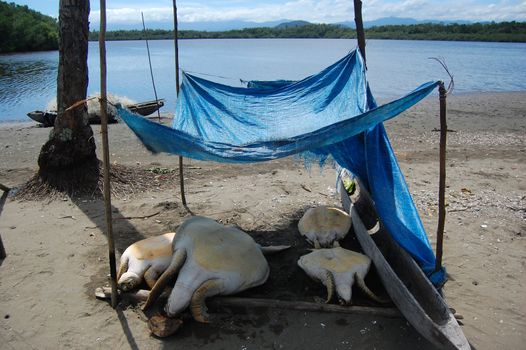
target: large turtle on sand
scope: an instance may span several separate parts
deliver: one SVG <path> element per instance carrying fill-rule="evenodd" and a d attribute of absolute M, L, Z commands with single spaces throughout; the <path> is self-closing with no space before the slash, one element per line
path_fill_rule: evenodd
<path fill-rule="evenodd" d="M 226 295 L 233 294 L 264 283 L 267 279 L 269 274 L 269 266 L 262 252 L 263 248 L 258 245 L 248 234 L 232 226 L 224 226 L 209 218 L 199 216 L 195 216 L 188 219 L 178 228 L 177 233 L 173 241 L 173 257 L 169 267 L 160 277 L 152 290 L 143 309 L 147 309 L 160 295 L 172 276 L 178 273 L 178 277 L 164 309 L 168 317 L 175 317 L 190 305 L 191 312 L 195 320 L 202 322 L 208 322 L 208 316 L 204 302 L 206 298 L 215 295 Z M 270 249 L 275 251 L 280 249 Z"/>
<path fill-rule="evenodd" d="M 370 268 L 371 262 L 370 258 L 363 254 L 339 247 L 328 249 L 317 249 L 308 254 L 303 256 L 298 260 L 298 264 L 310 277 L 323 283 L 327 289 L 327 303 L 332 299 L 335 288 L 338 295 L 347 304 L 351 303 L 352 290 L 352 286 L 355 280 L 358 286 L 372 299 L 380 303 L 386 303 L 387 301 L 375 295 L 365 284 L 364 279 Z"/>
<path fill-rule="evenodd" d="M 327 206 L 320 206 L 313 208 L 309 208 L 302 217 L 298 224 L 298 228 L 301 235 L 306 237 L 306 238 L 316 249 L 323 248 L 329 248 L 333 246 L 339 246 L 338 241 L 344 238 L 350 230 L 351 224 L 351 217 L 341 209 Z"/>
<path fill-rule="evenodd" d="M 128 291 L 139 286 L 144 278 L 149 287 L 153 288 L 159 276 L 164 272 L 171 262 L 172 256 L 172 242 L 176 232 L 170 232 L 162 235 L 147 238 L 136 242 L 129 246 L 123 253 L 120 260 L 120 265 L 117 278 L 118 287 L 124 291 Z"/>

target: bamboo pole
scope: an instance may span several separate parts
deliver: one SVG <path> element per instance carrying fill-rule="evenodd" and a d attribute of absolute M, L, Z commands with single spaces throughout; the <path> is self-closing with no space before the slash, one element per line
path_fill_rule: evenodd
<path fill-rule="evenodd" d="M 116 267 L 115 248 L 112 225 L 111 197 L 109 171 L 110 164 L 109 155 L 108 128 L 107 103 L 107 88 L 106 81 L 107 77 L 106 66 L 106 48 L 105 44 L 106 26 L 106 4 L 105 0 L 100 0 L 100 27 L 99 42 L 101 97 L 100 101 L 101 121 L 101 131 L 103 151 L 104 198 L 105 204 L 105 210 L 106 224 L 111 281 L 111 304 L 114 309 L 117 305 L 117 298 Z"/>
<path fill-rule="evenodd" d="M 402 314 L 395 308 L 359 306 L 355 305 L 344 306 L 332 304 L 324 304 L 301 301 L 289 301 L 273 299 L 248 298 L 228 296 L 226 297 L 219 296 L 215 296 L 207 300 L 207 305 L 215 309 L 223 307 L 267 308 L 272 308 L 316 312 L 340 313 L 349 314 L 367 315 L 390 318 L 403 318 Z M 134 302 L 143 302 L 147 300 L 151 291 L 142 289 L 137 291 L 122 293 L 122 297 Z M 96 290 L 96 296 L 103 299 L 108 297 L 109 292 L 106 286 Z M 165 289 L 163 294 L 168 295 L 171 289 Z"/>
<path fill-rule="evenodd" d="M 158 97 L 155 84 L 152 66 L 150 52 L 148 40 L 146 36 L 146 30 L 143 12 L 141 12 L 142 21 L 143 27 L 143 31 L 145 35 L 145 40 L 146 44 L 149 63 L 149 67 L 151 76 L 152 83 L 155 99 L 157 105 L 158 103 Z M 160 112 L 158 107 L 157 111 L 159 123 L 161 122 L 161 117 Z"/>
<path fill-rule="evenodd" d="M 177 7 L 176 0 L 173 0 L 174 29 L 175 58 L 175 64 L 176 86 L 176 95 L 178 98 L 180 88 L 179 76 L 179 72 L 178 37 L 178 26 L 177 11 Z M 183 156 L 179 156 L 179 167 L 180 187 L 181 197 L 183 206 L 187 207 L 184 184 L 183 159 Z"/>
<path fill-rule="evenodd" d="M 362 1 L 360 0 L 354 0 L 354 8 L 355 20 L 357 36 L 358 45 L 359 49 L 364 61 L 364 63 L 366 63 L 365 40 L 365 36 L 362 17 Z"/>
<path fill-rule="evenodd" d="M 447 92 L 442 81 L 439 86 L 440 116 L 440 141 L 439 187 L 439 199 L 438 207 L 439 205 L 436 249 L 436 263 L 435 270 L 438 271 L 442 268 L 443 243 L 443 237 L 446 213 L 445 204 L 446 156 L 447 126 L 446 109 L 446 104 Z"/>

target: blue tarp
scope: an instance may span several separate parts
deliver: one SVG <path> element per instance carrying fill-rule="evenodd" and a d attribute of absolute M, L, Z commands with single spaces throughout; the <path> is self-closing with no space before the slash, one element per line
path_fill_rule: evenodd
<path fill-rule="evenodd" d="M 439 82 L 427 82 L 403 97 L 378 107 L 368 87 L 364 63 L 358 52 L 354 50 L 337 62 L 319 73 L 298 81 L 252 82 L 248 88 L 226 86 L 184 73 L 172 128 L 161 125 L 140 117 L 122 108 L 118 109 L 120 116 L 150 151 L 171 153 L 194 159 L 236 163 L 243 163 L 265 161 L 305 152 L 310 152 L 320 157 L 332 156 L 339 165 L 357 176 L 364 182 L 375 202 L 381 219 L 396 241 L 413 256 L 434 284 L 441 284 L 444 279 L 444 270 L 434 274 L 435 258 L 382 123 L 414 105 L 436 88 Z"/>

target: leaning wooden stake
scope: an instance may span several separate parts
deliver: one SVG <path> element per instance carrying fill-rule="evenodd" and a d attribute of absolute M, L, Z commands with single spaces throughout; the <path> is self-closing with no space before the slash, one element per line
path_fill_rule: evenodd
<path fill-rule="evenodd" d="M 178 98 L 179 92 L 179 66 L 178 43 L 178 30 L 177 9 L 176 0 L 173 0 L 174 29 L 175 58 L 175 64 L 176 86 L 176 95 Z M 186 207 L 187 204 L 185 195 L 184 182 L 183 161 L 183 157 L 179 155 L 179 168 L 180 186 L 180 190 L 181 194 L 182 204 Z"/>
<path fill-rule="evenodd" d="M 362 16 L 362 1 L 360 0 L 354 0 L 354 6 L 355 20 L 357 36 L 358 44 L 359 49 L 364 61 L 364 65 L 366 63 L 365 42 L 365 36 L 363 23 Z"/>
<path fill-rule="evenodd" d="M 100 64 L 101 99 L 100 98 L 101 124 L 101 132 L 103 151 L 104 198 L 105 202 L 105 210 L 106 224 L 111 281 L 111 304 L 114 309 L 117 305 L 117 298 L 116 267 L 115 248 L 112 225 L 111 197 L 109 171 L 110 164 L 109 155 L 108 128 L 107 103 L 106 68 L 106 49 L 105 45 L 106 25 L 106 5 L 105 0 L 100 0 L 100 27 L 99 42 Z"/>
<path fill-rule="evenodd" d="M 439 86 L 440 112 L 440 149 L 439 182 L 439 200 L 438 207 L 439 205 L 436 249 L 436 263 L 435 270 L 438 271 L 442 268 L 443 243 L 443 237 L 446 213 L 445 204 L 446 156 L 447 127 L 446 112 L 446 102 L 447 92 L 442 81 Z"/>
<path fill-rule="evenodd" d="M 158 104 L 158 97 L 155 84 L 152 66 L 149 46 L 145 24 L 143 13 L 141 12 L 142 21 L 143 27 L 143 32 L 144 32 L 148 58 L 151 77 L 154 94 L 155 98 L 156 104 Z M 158 107 L 157 111 L 159 124 L 161 121 L 161 117 L 160 112 Z"/>

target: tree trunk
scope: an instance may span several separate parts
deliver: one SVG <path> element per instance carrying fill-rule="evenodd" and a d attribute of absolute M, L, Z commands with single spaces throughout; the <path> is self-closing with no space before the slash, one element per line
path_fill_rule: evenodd
<path fill-rule="evenodd" d="M 99 170 L 92 130 L 88 121 L 87 108 L 85 104 L 67 111 L 65 110 L 76 102 L 86 99 L 88 80 L 88 68 L 87 63 L 89 24 L 89 0 L 60 0 L 59 11 L 59 62 L 57 82 L 57 107 L 58 115 L 49 139 L 42 148 L 38 160 L 40 178 L 46 183 L 60 190 L 75 190 L 79 186 L 83 187 L 96 184 L 98 180 Z"/>

